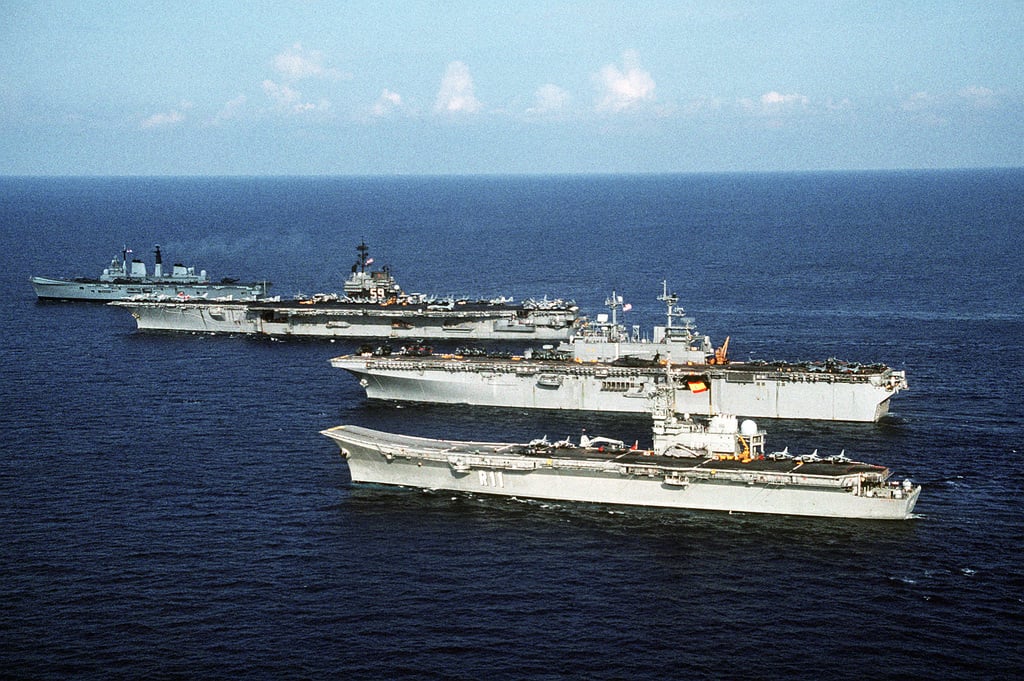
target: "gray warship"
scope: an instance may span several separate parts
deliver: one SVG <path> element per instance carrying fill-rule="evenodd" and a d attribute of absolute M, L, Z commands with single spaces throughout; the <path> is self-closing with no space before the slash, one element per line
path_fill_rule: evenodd
<path fill-rule="evenodd" d="M 615 314 L 623 299 L 613 293 L 606 303 L 612 312 L 577 330 L 571 339 L 556 349 L 528 351 L 518 356 L 495 357 L 465 352 L 429 356 L 373 351 L 334 357 L 330 364 L 356 377 L 370 399 L 526 408 L 618 412 L 646 412 L 646 402 L 664 381 L 666 364 L 676 368 L 684 378 L 675 389 L 675 401 L 682 413 L 703 414 L 731 413 L 753 418 L 806 419 L 873 423 L 889 412 L 890 399 L 907 387 L 905 372 L 880 364 L 864 365 L 832 360 L 820 362 L 733 362 L 728 359 L 728 337 L 718 349 L 699 332 L 664 282 L 660 300 L 667 305 L 667 324 L 655 327 L 651 339 L 640 338 L 638 326 L 628 336 Z"/>
<path fill-rule="evenodd" d="M 254 300 L 264 296 L 271 284 L 267 282 L 240 285 L 237 280 L 225 278 L 218 282 L 211 282 L 204 269 L 196 273 L 195 268 L 178 263 L 174 264 L 168 273 L 164 272 L 160 246 L 156 245 L 154 253 L 154 272 L 150 275 L 144 262 L 140 259 L 128 257 L 132 252 L 127 246 L 123 247 L 120 258 L 114 257 L 98 278 L 85 278 L 62 279 L 32 276 L 30 281 L 39 300 L 94 301 L 110 302 L 144 296 L 183 299 Z"/>
<path fill-rule="evenodd" d="M 491 299 L 440 298 L 403 291 L 386 266 L 374 270 L 366 243 L 357 245 L 357 260 L 343 286 L 343 294 L 321 294 L 290 300 L 272 299 L 218 302 L 171 299 L 140 299 L 111 303 L 129 311 L 135 319 L 139 330 L 200 333 L 227 333 L 283 337 L 407 339 L 411 341 L 430 340 L 539 340 L 562 341 L 569 337 L 578 317 L 578 307 L 571 301 L 541 299 L 516 303 L 506 297 Z"/>
<path fill-rule="evenodd" d="M 355 483 L 372 483 L 510 497 L 745 513 L 844 518 L 900 520 L 910 518 L 922 489 L 908 479 L 892 483 L 889 468 L 850 460 L 843 453 L 823 459 L 817 453 L 796 457 L 785 451 L 765 454 L 765 434 L 749 419 L 740 424 L 735 416 L 717 415 L 703 425 L 691 419 L 678 420 L 670 391 L 661 390 L 654 408 L 654 444 L 649 451 L 616 439 L 581 437 L 577 444 L 568 439 L 552 442 L 545 437 L 523 444 L 432 439 L 388 433 L 348 424 L 320 431 L 337 444 Z"/>

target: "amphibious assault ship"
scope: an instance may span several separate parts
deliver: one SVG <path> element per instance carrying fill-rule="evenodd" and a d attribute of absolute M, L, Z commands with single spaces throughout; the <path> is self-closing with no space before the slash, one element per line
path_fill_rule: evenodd
<path fill-rule="evenodd" d="M 784 451 L 765 455 L 764 435 L 750 419 L 738 424 L 735 416 L 715 416 L 705 425 L 676 419 L 670 392 L 654 410 L 654 446 L 647 451 L 617 439 L 581 437 L 577 444 L 568 439 L 552 443 L 545 437 L 525 444 L 440 440 L 394 434 L 351 425 L 338 426 L 321 432 L 337 444 L 349 467 L 352 481 L 524 498 L 750 513 L 894 520 L 909 518 L 922 489 L 907 479 L 898 484 L 890 482 L 889 468 L 849 460 L 844 454 L 822 459 L 817 453 L 797 458 Z"/>
<path fill-rule="evenodd" d="M 236 279 L 225 278 L 218 282 L 210 282 L 205 269 L 196 274 L 195 268 L 176 263 L 169 273 L 164 273 L 160 245 L 155 247 L 154 270 L 152 276 L 148 274 L 146 265 L 141 259 L 133 258 L 130 262 L 127 256 L 133 252 L 125 246 L 122 250 L 120 259 L 115 256 L 108 267 L 104 269 L 98 278 L 59 279 L 43 277 L 31 277 L 30 281 L 39 300 L 98 301 L 117 301 L 142 296 L 158 296 L 166 298 L 190 298 L 254 300 L 265 295 L 270 283 L 239 284 Z"/>
<path fill-rule="evenodd" d="M 341 294 L 321 294 L 288 301 L 274 300 L 216 302 L 173 299 L 166 300 L 141 299 L 112 303 L 130 310 L 140 330 L 203 333 L 221 333 L 329 338 L 358 338 L 454 340 L 541 340 L 562 341 L 569 337 L 578 316 L 578 308 L 573 302 L 560 300 L 528 300 L 518 305 L 508 298 L 477 300 L 432 297 L 403 291 L 387 267 L 371 269 L 373 261 L 364 242 L 357 246 L 358 256 Z"/>
<path fill-rule="evenodd" d="M 907 386 L 905 373 L 880 364 L 862 365 L 833 360 L 810 363 L 768 362 L 731 362 L 728 358 L 728 337 L 721 347 L 714 349 L 709 338 L 699 333 L 664 283 L 660 298 L 667 306 L 667 325 L 655 327 L 652 340 L 640 339 L 638 326 L 628 337 L 615 316 L 623 300 L 614 294 L 606 301 L 611 310 L 611 321 L 603 314 L 556 350 L 527 351 L 522 356 L 496 357 L 459 352 L 445 355 L 389 354 L 385 351 L 364 352 L 332 358 L 330 364 L 355 376 L 370 399 L 547 409 L 622 412 L 645 412 L 647 399 L 665 382 L 665 366 L 672 366 L 683 378 L 675 386 L 675 401 L 681 413 L 704 414 L 731 413 L 753 418 L 807 419 L 861 422 L 875 422 L 888 412 L 891 398 Z"/>

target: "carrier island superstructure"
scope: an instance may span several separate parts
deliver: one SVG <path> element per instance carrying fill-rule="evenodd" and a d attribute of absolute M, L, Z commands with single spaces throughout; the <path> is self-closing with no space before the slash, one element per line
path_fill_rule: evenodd
<path fill-rule="evenodd" d="M 603 314 L 556 350 L 525 352 L 522 356 L 495 357 L 454 354 L 422 356 L 366 352 L 332 358 L 330 364 L 355 376 L 370 399 L 523 408 L 620 412 L 646 412 L 646 402 L 665 380 L 665 365 L 671 365 L 681 377 L 674 387 L 674 402 L 681 413 L 702 414 L 732 413 L 752 418 L 806 419 L 874 423 L 888 412 L 891 398 L 907 387 L 905 372 L 882 365 L 861 365 L 832 360 L 810 363 L 770 362 L 729 362 L 728 340 L 716 349 L 708 337 L 697 333 L 692 320 L 676 304 L 679 298 L 665 289 L 660 299 L 667 305 L 667 325 L 655 327 L 651 341 L 625 334 L 615 315 L 622 299 L 613 294 L 608 301 L 612 319 Z"/>
<path fill-rule="evenodd" d="M 347 461 L 352 481 L 525 498 L 748 513 L 847 518 L 900 520 L 910 518 L 922 488 L 908 480 L 893 483 L 887 467 L 852 461 L 844 453 L 824 458 L 814 453 L 796 457 L 786 450 L 765 455 L 765 436 L 751 420 L 738 421 L 735 416 L 716 415 L 704 423 L 676 419 L 671 393 L 662 387 L 654 400 L 654 443 L 649 451 L 616 439 L 581 437 L 577 445 L 568 439 L 551 443 L 546 437 L 523 444 L 433 439 L 388 433 L 351 425 L 339 426 L 321 432 L 334 441 Z"/>
<path fill-rule="evenodd" d="M 569 337 L 578 317 L 578 307 L 572 302 L 559 299 L 533 299 L 517 303 L 506 297 L 492 299 L 440 298 L 403 291 L 387 267 L 373 268 L 365 242 L 357 247 L 358 258 L 344 284 L 342 294 L 321 294 L 290 300 L 270 299 L 216 303 L 201 300 L 171 299 L 139 299 L 112 303 L 129 310 L 142 331 L 242 334 L 285 337 L 340 338 L 476 341 L 563 341 Z"/>

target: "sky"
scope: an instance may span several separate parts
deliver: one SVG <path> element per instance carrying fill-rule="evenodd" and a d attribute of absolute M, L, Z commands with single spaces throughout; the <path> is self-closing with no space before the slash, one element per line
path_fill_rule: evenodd
<path fill-rule="evenodd" d="M 413 175 L 737 172 L 1004 167 L 1024 167 L 1024 0 L 747 1 L 449 0 L 442 2 L 370 0 L 156 0 L 0 1 L 0 175 Z"/>

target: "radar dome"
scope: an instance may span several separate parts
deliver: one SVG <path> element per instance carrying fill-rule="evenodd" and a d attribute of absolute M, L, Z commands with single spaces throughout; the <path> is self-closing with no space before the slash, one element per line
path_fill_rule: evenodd
<path fill-rule="evenodd" d="M 747 420 L 742 421 L 740 430 L 742 435 L 746 437 L 751 437 L 757 433 L 757 426 L 755 422 L 751 420 L 747 419 Z"/>

